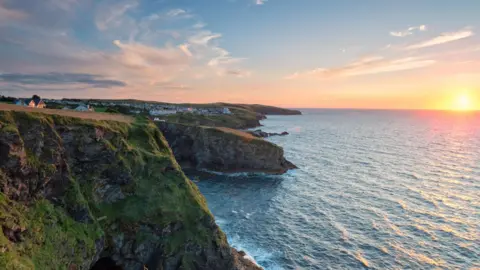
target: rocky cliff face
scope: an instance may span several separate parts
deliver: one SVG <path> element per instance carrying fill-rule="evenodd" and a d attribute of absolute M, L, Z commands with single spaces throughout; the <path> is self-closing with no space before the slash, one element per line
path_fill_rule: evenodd
<path fill-rule="evenodd" d="M 191 167 L 198 169 L 206 169 L 221 172 L 262 172 L 276 174 L 284 173 L 290 169 L 297 167 L 284 158 L 284 153 L 282 148 L 265 140 L 257 138 L 248 133 L 226 128 L 220 128 L 192 126 L 165 122 L 161 122 L 157 124 L 165 136 L 171 147 L 177 160 L 182 166 Z"/>
<path fill-rule="evenodd" d="M 102 269 L 97 263 L 100 258 L 111 260 L 125 269 L 150 269 L 259 269 L 230 247 L 223 232 L 219 229 L 207 207 L 205 200 L 192 182 L 185 177 L 160 131 L 151 123 L 138 121 L 133 124 L 94 121 L 48 115 L 14 112 L 0 112 L 0 238 L 0 269 Z"/>

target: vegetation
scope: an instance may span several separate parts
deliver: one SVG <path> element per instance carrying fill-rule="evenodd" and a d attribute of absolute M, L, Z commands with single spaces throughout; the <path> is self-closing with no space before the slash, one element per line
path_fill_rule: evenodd
<path fill-rule="evenodd" d="M 95 112 L 106 112 L 108 108 L 104 107 L 94 107 Z"/>
<path fill-rule="evenodd" d="M 207 115 L 187 113 L 180 113 L 162 116 L 157 117 L 166 120 L 167 122 L 193 125 L 197 125 L 217 127 L 224 127 L 236 129 L 242 129 L 254 127 L 260 125 L 258 115 L 254 112 L 243 109 L 232 108 L 231 110 L 232 114 L 228 115 L 227 114 Z"/>
<path fill-rule="evenodd" d="M 225 235 L 220 231 L 214 234 L 211 228 L 201 225 L 204 219 L 213 220 L 204 198 L 193 183 L 183 174 L 175 160 L 164 137 L 154 124 L 145 118 L 137 117 L 132 124 L 110 121 L 101 121 L 35 113 L 15 112 L 0 112 L 0 126 L 3 135 L 6 130 L 17 133 L 21 139 L 25 133 L 39 132 L 37 137 L 45 141 L 56 140 L 62 145 L 59 128 L 75 127 L 75 139 L 67 147 L 72 147 L 81 153 L 85 153 L 86 145 L 91 139 L 84 139 L 99 130 L 112 136 L 99 138 L 93 142 L 103 146 L 104 155 L 114 155 L 114 161 L 103 160 L 89 169 L 83 165 L 69 162 L 69 169 L 66 176 L 70 181 L 67 190 L 55 204 L 41 197 L 34 197 L 28 202 L 16 201 L 0 191 L 0 225 L 3 231 L 0 235 L 0 269 L 67 269 L 68 265 L 84 266 L 95 253 L 95 241 L 104 236 L 107 244 L 106 250 L 110 249 L 115 235 L 125 235 L 137 241 L 150 241 L 155 238 L 164 245 L 166 254 L 181 254 L 185 270 L 192 264 L 190 255 L 186 253 L 184 246 L 186 242 L 193 243 L 203 247 L 216 243 L 221 246 L 227 245 Z M 121 186 L 125 198 L 111 202 L 99 198 L 96 192 L 103 185 L 98 179 L 103 179 L 106 172 L 115 172 L 132 180 Z M 47 155 L 29 148 L 34 146 L 23 145 L 29 167 L 38 172 L 41 177 L 38 181 L 51 177 L 56 173 L 57 163 Z M 172 224 L 181 224 L 181 229 L 160 237 L 150 232 L 139 231 L 140 223 L 155 226 L 161 229 Z M 85 209 L 92 222 L 75 221 L 69 213 L 70 209 Z M 5 185 L 12 172 L 0 169 L 0 184 Z M 21 242 L 7 237 L 10 231 L 18 231 L 21 236 Z M 61 151 L 61 148 L 49 151 Z"/>
<path fill-rule="evenodd" d="M 13 104 L 15 102 L 16 98 L 14 97 L 12 97 L 0 95 L 0 102 L 4 103 Z"/>

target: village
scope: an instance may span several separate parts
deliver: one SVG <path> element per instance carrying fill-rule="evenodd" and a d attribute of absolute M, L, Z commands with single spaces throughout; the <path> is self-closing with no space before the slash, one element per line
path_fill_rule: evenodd
<path fill-rule="evenodd" d="M 85 112 L 96 112 L 119 113 L 134 115 L 145 114 L 155 121 L 161 121 L 160 116 L 164 116 L 181 113 L 188 113 L 204 115 L 230 115 L 232 113 L 228 107 L 197 107 L 185 106 L 174 104 L 169 104 L 149 102 L 129 101 L 114 101 L 110 100 L 106 101 L 100 100 L 57 99 L 43 99 L 37 95 L 33 95 L 32 98 L 24 99 L 16 99 L 13 103 L 16 105 L 42 109 L 47 108 L 78 111 Z"/>

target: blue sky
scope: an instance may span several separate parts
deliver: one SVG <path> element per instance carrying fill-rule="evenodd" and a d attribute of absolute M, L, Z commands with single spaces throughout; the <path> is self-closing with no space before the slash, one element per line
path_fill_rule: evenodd
<path fill-rule="evenodd" d="M 134 98 L 176 102 L 180 101 L 201 102 L 221 101 L 259 103 L 301 107 L 378 107 L 386 102 L 392 107 L 432 107 L 432 96 L 447 96 L 456 91 L 468 91 L 473 97 L 479 91 L 480 83 L 477 78 L 480 58 L 480 44 L 476 32 L 480 24 L 480 1 L 471 0 L 453 1 L 438 0 L 408 1 L 350 0 L 267 0 L 96 0 L 0 0 L 0 94 L 29 97 L 34 92 L 46 97 Z"/>

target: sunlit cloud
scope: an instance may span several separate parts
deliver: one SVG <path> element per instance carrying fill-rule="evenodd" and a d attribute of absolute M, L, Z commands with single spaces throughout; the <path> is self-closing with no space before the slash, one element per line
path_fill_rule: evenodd
<path fill-rule="evenodd" d="M 265 2 L 269 1 L 267 0 L 255 0 L 255 4 L 257 5 L 261 5 L 265 4 Z"/>
<path fill-rule="evenodd" d="M 192 88 L 185 83 L 192 79 L 228 76 L 241 78 L 249 76 L 251 72 L 240 67 L 243 58 L 233 57 L 228 50 L 221 45 L 222 34 L 210 31 L 198 16 L 183 9 L 157 10 L 153 13 L 140 15 L 140 0 L 103 0 L 91 5 L 89 1 L 65 0 L 49 0 L 42 5 L 26 0 L 18 0 L 14 8 L 3 6 L 4 0 L 0 0 L 0 42 L 9 47 L 14 47 L 24 60 L 19 61 L 17 56 L 7 53 L 7 50 L 0 50 L 0 71 L 4 72 L 0 79 L 1 89 L 11 91 L 42 91 L 75 90 L 89 91 L 97 88 L 127 95 L 129 90 L 151 93 L 157 90 L 182 91 Z M 100 38 L 91 43 L 80 43 L 71 32 L 71 25 L 75 19 L 75 8 L 83 9 L 92 7 L 94 31 Z M 17 22 L 13 29 L 9 24 L 14 18 Z M 102 43 L 101 48 L 95 46 Z"/>
<path fill-rule="evenodd" d="M 343 77 L 348 77 L 366 75 L 385 73 L 416 69 L 426 67 L 435 64 L 436 60 L 425 59 L 410 57 L 395 59 L 387 59 L 377 56 L 365 57 L 342 67 L 334 68 L 319 68 L 303 72 L 297 72 L 287 76 L 286 79 L 314 78 L 319 79 L 323 79 Z"/>
<path fill-rule="evenodd" d="M 406 47 L 407 50 L 419 49 L 443 44 L 452 42 L 470 37 L 474 35 L 474 31 L 467 29 L 455 32 L 444 33 L 439 36 L 436 37 L 426 41 L 411 45 Z"/>
<path fill-rule="evenodd" d="M 409 27 L 408 29 L 400 31 L 391 31 L 390 34 L 391 36 L 398 37 L 405 37 L 411 35 L 413 35 L 415 31 L 427 31 L 427 26 L 425 25 L 421 25 L 419 26 Z"/>

